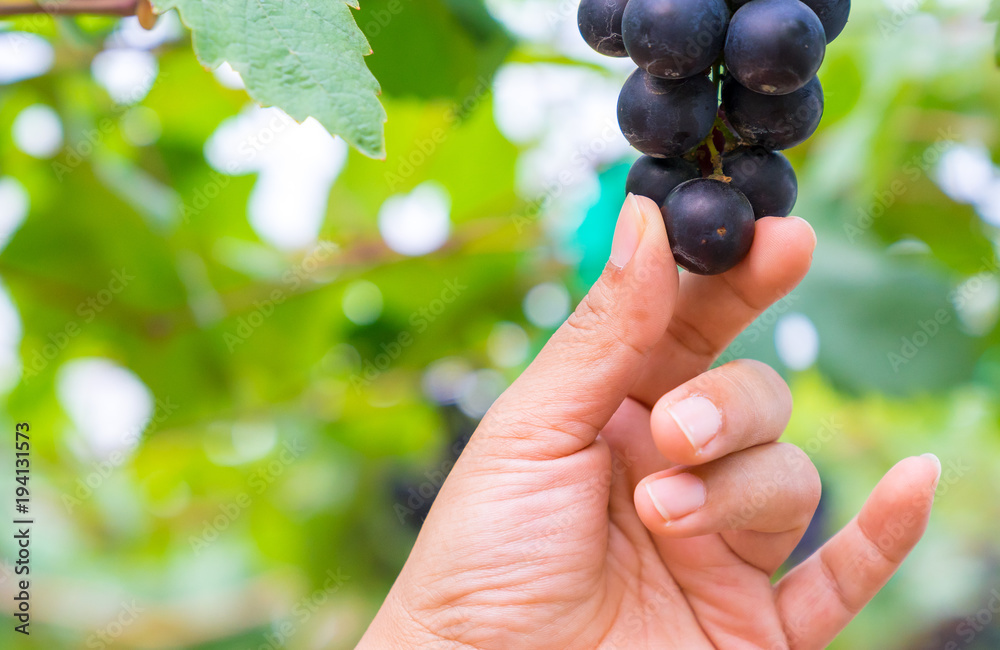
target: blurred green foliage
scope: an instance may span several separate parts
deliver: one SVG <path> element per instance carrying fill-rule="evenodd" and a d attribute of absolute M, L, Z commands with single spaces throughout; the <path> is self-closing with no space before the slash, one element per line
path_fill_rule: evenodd
<path fill-rule="evenodd" d="M 256 174 L 223 175 L 206 161 L 205 144 L 225 121 L 245 110 L 246 93 L 224 87 L 198 64 L 187 41 L 159 45 L 157 81 L 138 105 L 155 113 L 160 135 L 144 145 L 127 137 L 129 120 L 146 115 L 114 101 L 92 76 L 91 63 L 116 23 L 103 19 L 17 19 L 8 28 L 39 33 L 55 47 L 55 62 L 48 74 L 0 87 L 0 176 L 16 179 L 30 198 L 30 214 L 0 253 L 0 278 L 19 314 L 22 375 L 0 399 L 0 428 L 28 420 L 33 430 L 34 588 L 32 637 L 14 639 L 10 616 L 1 617 L 0 647 L 291 648 L 352 648 L 395 577 L 415 536 L 421 489 L 433 484 L 473 419 L 428 397 L 427 368 L 443 359 L 486 386 L 515 378 L 531 354 L 499 355 L 499 332 L 524 331 L 533 354 L 552 328 L 525 313 L 525 297 L 533 287 L 550 282 L 579 298 L 603 266 L 621 199 L 627 156 L 609 160 L 578 150 L 597 183 L 581 191 L 570 182 L 541 194 L 525 177 L 546 136 L 512 137 L 500 117 L 537 110 L 533 96 L 499 97 L 493 82 L 510 66 L 531 66 L 618 85 L 628 70 L 604 66 L 563 44 L 574 14 L 559 0 L 535 4 L 539 31 L 502 25 L 495 17 L 530 11 L 529 2 L 458 0 L 405 1 L 385 25 L 377 18 L 388 2 L 369 0 L 355 16 L 374 47 L 368 63 L 384 89 L 388 159 L 381 163 L 351 151 L 329 194 L 319 238 L 336 249 L 276 248 L 251 227 L 247 214 Z M 789 154 L 801 178 L 799 213 L 814 223 L 820 241 L 810 278 L 737 341 L 726 358 L 753 356 L 779 367 L 793 387 L 797 408 L 787 438 L 805 447 L 823 473 L 826 492 L 819 532 L 829 536 L 851 517 L 882 473 L 903 455 L 937 452 L 946 470 L 930 532 L 901 572 L 838 641 L 837 648 L 995 647 L 996 634 L 961 621 L 983 612 L 1000 583 L 997 523 L 1000 519 L 1000 344 L 996 214 L 988 220 L 988 197 L 1000 193 L 995 180 L 979 206 L 954 201 L 942 188 L 940 161 L 954 145 L 982 146 L 1000 162 L 1000 79 L 992 60 L 992 27 L 984 23 L 985 1 L 916 4 L 857 3 L 848 29 L 829 49 L 822 74 L 827 114 L 818 136 Z M 92 453 L 58 386 L 67 362 L 103 358 L 134 373 L 159 403 L 136 448 L 116 463 Z M 448 194 L 451 229 L 447 244 L 429 255 L 405 256 L 386 246 L 376 218 L 385 202 L 431 182 Z M 13 144 L 12 125 L 25 108 L 40 103 L 53 107 L 64 126 L 63 146 L 52 158 L 30 156 Z M 819 338 L 816 360 L 794 370 L 774 343 L 790 315 L 806 316 Z M 363 280 L 377 286 L 382 305 L 374 319 L 349 319 L 344 310 Z M 134 278 L 91 318 L 85 307 L 123 270 Z M 0 593 L 8 604 L 12 576 L 1 570 Z M 13 467 L 12 449 L 3 445 L 0 464 Z M 15 550 L 6 533 L 0 542 L 5 557 Z M 142 612 L 127 616 L 133 598 Z"/>

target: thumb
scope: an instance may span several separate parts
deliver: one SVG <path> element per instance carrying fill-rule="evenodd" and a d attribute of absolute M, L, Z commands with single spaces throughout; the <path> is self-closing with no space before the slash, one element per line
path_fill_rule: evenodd
<path fill-rule="evenodd" d="M 568 320 L 560 327 L 521 377 L 499 398 L 482 422 L 485 436 L 503 441 L 504 453 L 535 458 L 563 457 L 589 446 L 627 396 L 651 348 L 662 338 L 672 314 L 678 287 L 678 271 L 671 254 L 661 212 L 653 201 L 629 194 L 622 209 L 615 232 L 610 259 L 601 277 Z"/>

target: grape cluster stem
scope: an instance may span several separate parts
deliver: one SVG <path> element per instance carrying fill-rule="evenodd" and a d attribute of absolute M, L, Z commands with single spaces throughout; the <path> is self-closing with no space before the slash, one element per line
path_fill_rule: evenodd
<path fill-rule="evenodd" d="M 727 147 L 733 139 L 732 135 L 721 119 L 717 117 L 713 128 L 703 143 L 707 148 L 710 154 L 713 168 L 713 174 L 709 177 L 714 179 L 729 183 L 732 179 L 724 174 L 722 160 L 722 154 L 715 145 L 715 132 L 717 131 L 723 134 Z M 711 71 L 711 76 L 716 88 L 716 93 L 718 96 L 724 74 L 724 64 L 720 62 L 713 65 Z"/>
<path fill-rule="evenodd" d="M 726 183 L 730 183 L 732 179 L 724 174 L 721 153 L 717 148 L 714 141 L 714 128 L 713 133 L 709 135 L 705 142 L 711 157 L 713 168 L 713 174 L 709 177 Z"/>

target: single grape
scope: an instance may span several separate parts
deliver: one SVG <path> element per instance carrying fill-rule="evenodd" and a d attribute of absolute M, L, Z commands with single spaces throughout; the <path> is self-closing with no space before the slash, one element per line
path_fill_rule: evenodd
<path fill-rule="evenodd" d="M 647 156 L 642 156 L 634 163 L 629 172 L 626 183 L 626 192 L 649 198 L 661 206 L 671 191 L 681 183 L 701 177 L 698 167 L 693 163 L 681 158 L 658 159 Z"/>
<path fill-rule="evenodd" d="M 666 80 L 651 75 L 639 68 L 626 80 L 619 97 L 617 112 L 621 131 L 632 146 L 641 152 L 657 158 L 667 158 L 680 156 L 696 147 L 712 130 L 717 112 L 716 87 L 705 75 L 681 80 Z"/>
<path fill-rule="evenodd" d="M 818 79 L 814 77 L 803 88 L 786 95 L 772 96 L 756 93 L 744 87 L 731 78 L 724 80 L 722 91 L 722 107 L 727 122 L 744 141 L 774 150 L 788 149 L 803 142 L 813 134 L 820 123 L 823 114 L 824 100 L 822 87 Z"/>
<path fill-rule="evenodd" d="M 603 55 L 613 57 L 623 57 L 628 56 L 622 36 L 622 21 L 624 11 L 629 0 L 581 0 L 578 11 L 578 24 L 580 32 L 586 42 L 595 50 Z"/>
<path fill-rule="evenodd" d="M 740 191 L 749 201 L 753 209 L 755 218 L 760 219 L 767 216 L 786 217 L 791 213 L 797 199 L 798 187 L 796 175 L 789 161 L 781 153 L 768 150 L 762 147 L 751 147 L 743 146 L 723 155 L 723 172 L 732 179 L 730 185 Z"/>
<path fill-rule="evenodd" d="M 782 95 L 794 92 L 809 82 L 820 68 L 825 54 L 826 36 L 822 23 L 813 11 L 799 0 L 751 0 L 733 14 L 725 44 L 724 55 L 728 70 L 745 88 L 769 95 Z"/>
<path fill-rule="evenodd" d="M 671 79 L 687 78 L 703 72 L 717 60 L 723 49 L 730 13 L 725 0 L 631 0 L 625 10 L 622 26 L 624 42 L 628 54 L 637 65 L 655 76 Z"/>
<path fill-rule="evenodd" d="M 675 261 L 690 272 L 702 275 L 716 275 L 732 269 L 747 256 L 753 242 L 755 230 L 754 211 L 749 201 L 739 190 L 724 182 L 713 179 L 696 179 L 680 184 L 670 194 L 661 208 Z"/>
<path fill-rule="evenodd" d="M 831 42 L 842 32 L 848 21 L 851 8 L 851 0 L 800 0 L 815 12 L 824 27 L 827 43 Z"/>

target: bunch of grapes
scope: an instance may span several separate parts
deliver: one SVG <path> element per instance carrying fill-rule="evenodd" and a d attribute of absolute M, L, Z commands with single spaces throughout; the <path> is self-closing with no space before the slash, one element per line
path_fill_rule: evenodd
<path fill-rule="evenodd" d="M 629 172 L 626 191 L 655 200 L 661 207 L 676 262 L 691 272 L 709 276 L 727 271 L 744 259 L 753 243 L 756 220 L 766 216 L 788 217 L 797 199 L 797 180 L 791 165 L 780 151 L 800 144 L 815 132 L 824 111 L 823 89 L 816 76 L 824 58 L 826 47 L 846 27 L 851 0 L 581 0 L 577 22 L 584 38 L 599 54 L 631 58 L 638 68 L 627 80 L 618 99 L 618 124 L 631 145 L 643 154 Z"/>

